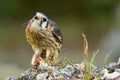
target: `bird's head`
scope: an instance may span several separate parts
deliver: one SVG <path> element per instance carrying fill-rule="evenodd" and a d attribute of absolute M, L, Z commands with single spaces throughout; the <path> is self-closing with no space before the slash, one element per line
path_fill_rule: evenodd
<path fill-rule="evenodd" d="M 31 28 L 35 29 L 36 30 L 41 30 L 39 29 L 43 30 L 47 30 L 49 22 L 49 20 L 46 15 L 42 14 L 44 13 L 37 12 L 35 16 L 30 20 Z"/>
<path fill-rule="evenodd" d="M 35 16 L 28 22 L 26 30 L 31 30 L 35 32 L 43 32 L 43 33 L 51 35 L 52 34 L 56 39 L 57 37 L 57 39 L 61 44 L 63 42 L 61 33 L 59 28 L 57 24 L 53 21 L 49 19 L 48 18 L 47 16 L 42 13 L 38 12 L 37 12 Z"/>

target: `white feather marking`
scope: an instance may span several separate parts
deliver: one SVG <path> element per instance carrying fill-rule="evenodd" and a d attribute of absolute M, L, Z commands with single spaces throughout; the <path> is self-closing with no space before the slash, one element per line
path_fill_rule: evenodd
<path fill-rule="evenodd" d="M 38 12 L 36 12 L 36 16 L 41 17 L 47 18 L 45 14 Z"/>
<path fill-rule="evenodd" d="M 43 22 L 42 25 L 41 25 L 43 29 L 46 29 L 47 23 L 48 22 Z"/>

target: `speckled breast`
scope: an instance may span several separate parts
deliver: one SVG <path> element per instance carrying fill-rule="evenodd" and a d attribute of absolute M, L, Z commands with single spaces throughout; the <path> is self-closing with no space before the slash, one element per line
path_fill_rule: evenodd
<path fill-rule="evenodd" d="M 28 28 L 26 30 L 26 34 L 27 42 L 31 44 L 32 46 L 41 48 L 42 47 L 55 47 L 54 43 L 55 42 L 50 39 L 49 38 L 51 37 L 45 36 L 40 35 L 40 33 L 36 32 L 33 31 Z M 41 34 L 42 34 L 42 33 L 41 32 Z"/>

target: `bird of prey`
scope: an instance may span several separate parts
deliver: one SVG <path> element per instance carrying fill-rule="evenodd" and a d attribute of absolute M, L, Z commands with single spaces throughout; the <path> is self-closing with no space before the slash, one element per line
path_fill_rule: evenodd
<path fill-rule="evenodd" d="M 63 37 L 62 36 L 59 28 L 56 23 L 48 18 L 45 14 L 38 12 L 37 12 L 35 16 L 30 20 L 28 21 L 25 32 L 26 33 L 26 37 L 27 41 L 31 46 L 33 50 L 34 54 L 31 61 L 32 66 L 39 66 L 37 65 L 41 63 L 39 62 L 45 61 L 49 63 L 50 64 L 54 64 L 55 61 L 58 57 L 58 53 L 59 55 L 62 45 L 63 41 Z"/>

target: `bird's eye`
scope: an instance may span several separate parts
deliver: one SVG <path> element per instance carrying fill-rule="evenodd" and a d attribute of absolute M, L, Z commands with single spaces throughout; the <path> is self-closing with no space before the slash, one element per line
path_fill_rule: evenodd
<path fill-rule="evenodd" d="M 45 18 L 43 18 L 42 21 L 45 22 L 48 20 Z"/>
<path fill-rule="evenodd" d="M 35 16 L 34 19 L 38 20 L 38 18 L 39 17 Z"/>

